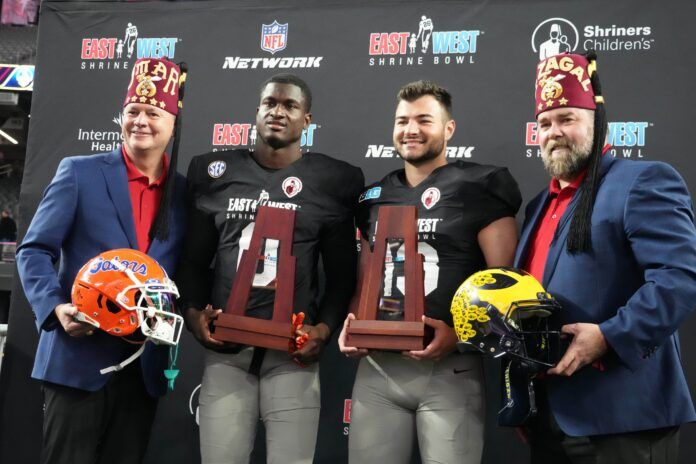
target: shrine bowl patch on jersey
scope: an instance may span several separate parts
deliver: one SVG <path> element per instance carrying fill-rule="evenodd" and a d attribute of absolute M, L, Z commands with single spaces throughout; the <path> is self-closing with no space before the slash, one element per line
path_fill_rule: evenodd
<path fill-rule="evenodd" d="M 293 176 L 285 179 L 282 183 L 282 189 L 285 194 L 289 199 L 299 194 L 302 189 L 302 181 L 298 178 Z"/>
<path fill-rule="evenodd" d="M 424 191 L 421 197 L 421 200 L 424 206 L 428 209 L 432 208 L 439 200 L 441 196 L 440 190 L 435 187 L 430 187 Z"/>

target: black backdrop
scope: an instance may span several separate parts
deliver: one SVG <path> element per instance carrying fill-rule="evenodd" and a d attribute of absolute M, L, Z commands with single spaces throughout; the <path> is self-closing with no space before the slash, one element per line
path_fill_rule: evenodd
<path fill-rule="evenodd" d="M 451 157 L 508 166 L 519 183 L 526 201 L 549 181 L 540 163 L 533 119 L 533 70 L 542 50 L 597 48 L 615 156 L 669 161 L 683 174 L 692 190 L 696 184 L 696 165 L 690 158 L 691 144 L 687 142 L 695 118 L 696 96 L 692 84 L 696 64 L 692 23 L 696 6 L 687 0 L 666 2 L 612 1 L 357 1 L 267 1 L 262 5 L 240 0 L 172 3 L 43 2 L 40 25 L 37 67 L 28 150 L 20 206 L 20 233 L 24 231 L 61 157 L 110 150 L 119 140 L 119 110 L 132 63 L 140 56 L 163 56 L 188 62 L 190 68 L 180 160 L 182 173 L 193 155 L 210 150 L 252 145 L 255 135 L 253 126 L 258 84 L 275 72 L 291 71 L 306 79 L 314 92 L 314 124 L 305 136 L 305 148 L 326 153 L 361 166 L 369 183 L 401 165 L 390 145 L 396 91 L 402 84 L 420 78 L 434 79 L 452 91 L 457 131 L 451 142 Z M 16 282 L 10 320 L 10 332 L 1 380 L 0 463 L 36 463 L 40 446 L 41 402 L 39 383 L 29 378 L 37 337 L 33 317 Z M 181 342 L 181 373 L 174 392 L 161 401 L 147 462 L 198 463 L 196 414 L 197 388 L 201 375 L 201 350 L 187 333 Z M 350 397 L 355 365 L 338 354 L 334 340 L 322 362 L 323 407 L 316 462 L 345 462 L 348 427 L 346 399 Z M 488 368 L 488 421 L 484 462 L 495 463 L 512 458 L 526 463 L 525 449 L 512 431 L 494 426 L 498 404 L 495 369 Z M 682 329 L 683 360 L 692 386 L 696 386 L 696 344 L 689 336 L 696 327 L 694 317 Z M 696 452 L 696 427 L 683 427 L 681 462 L 688 463 Z M 547 43 L 552 25 L 559 26 L 564 40 L 557 44 Z M 137 30 L 130 57 L 127 27 Z M 424 45 L 421 23 L 433 33 Z M 266 37 L 262 37 L 262 25 L 268 25 Z"/>

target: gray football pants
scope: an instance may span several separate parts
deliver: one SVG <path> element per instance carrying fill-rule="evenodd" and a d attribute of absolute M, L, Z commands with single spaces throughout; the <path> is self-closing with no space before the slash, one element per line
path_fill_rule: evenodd
<path fill-rule="evenodd" d="M 248 373 L 253 351 L 250 347 L 237 354 L 223 354 L 206 350 L 205 367 L 199 399 L 200 444 L 202 464 L 248 464 L 253 448 L 259 417 L 263 420 L 266 432 L 267 463 L 297 464 L 302 463 L 311 464 L 314 456 L 320 409 L 319 377 L 317 363 L 301 369 L 286 353 L 274 350 L 267 350 L 258 377 Z"/>
<path fill-rule="evenodd" d="M 410 463 L 414 437 L 417 437 L 422 463 L 463 464 L 480 464 L 483 446 L 485 412 L 484 405 L 484 380 L 480 355 L 451 353 L 440 361 L 416 361 L 394 353 L 375 352 L 360 362 L 353 390 L 349 439 L 349 463 L 354 464 L 391 464 Z"/>

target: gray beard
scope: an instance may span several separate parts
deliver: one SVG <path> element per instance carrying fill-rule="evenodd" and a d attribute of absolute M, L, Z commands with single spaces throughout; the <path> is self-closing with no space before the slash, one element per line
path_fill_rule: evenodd
<path fill-rule="evenodd" d="M 580 146 L 568 143 L 567 140 L 549 141 L 546 146 L 542 149 L 542 158 L 545 168 L 551 177 L 567 181 L 571 181 L 575 179 L 589 163 L 593 142 L 593 134 L 591 133 Z M 570 153 L 564 156 L 555 156 L 551 154 L 552 149 L 560 146 L 565 146 L 570 149 Z"/>

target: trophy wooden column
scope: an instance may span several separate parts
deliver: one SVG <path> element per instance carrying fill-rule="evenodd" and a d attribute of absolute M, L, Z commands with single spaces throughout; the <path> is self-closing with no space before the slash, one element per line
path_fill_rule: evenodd
<path fill-rule="evenodd" d="M 367 243 L 363 243 L 361 253 L 367 253 L 367 257 L 361 255 L 361 262 L 366 262 L 367 267 L 362 274 L 360 285 L 360 296 L 355 320 L 348 321 L 346 345 L 360 348 L 403 351 L 414 350 L 422 350 L 427 344 L 432 335 L 430 329 L 422 321 L 425 303 L 424 284 L 423 256 L 417 252 L 417 208 L 413 206 L 383 206 L 379 208 L 377 228 L 373 251 L 371 252 Z M 387 242 L 393 239 L 404 239 L 404 275 L 405 279 L 404 304 L 404 321 L 389 321 L 377 320 L 377 314 L 384 277 Z"/>
<path fill-rule="evenodd" d="M 215 322 L 214 339 L 273 349 L 287 351 L 290 343 L 294 338 L 291 321 L 293 312 L 295 275 L 295 258 L 292 254 L 293 235 L 295 222 L 295 211 L 262 206 L 257 210 L 256 220 L 249 248 L 243 252 L 225 310 Z M 270 320 L 248 317 L 245 313 L 259 261 L 264 261 L 263 244 L 265 239 L 279 240 L 278 249 L 273 316 Z"/>

